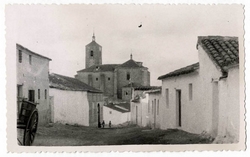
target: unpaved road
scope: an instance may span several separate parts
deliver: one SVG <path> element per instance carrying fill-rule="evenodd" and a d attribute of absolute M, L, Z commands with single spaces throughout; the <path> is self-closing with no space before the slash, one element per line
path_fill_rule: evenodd
<path fill-rule="evenodd" d="M 100 129 L 93 127 L 74 126 L 58 124 L 54 124 L 50 127 L 39 127 L 35 140 L 33 145 L 38 146 L 73 146 L 96 145 L 117 145 L 140 144 L 186 144 L 211 143 L 212 141 L 204 137 L 195 134 L 191 134 L 183 131 L 177 130 L 150 130 L 145 128 L 141 128 L 134 126 L 128 126 L 120 128 L 108 128 Z"/>

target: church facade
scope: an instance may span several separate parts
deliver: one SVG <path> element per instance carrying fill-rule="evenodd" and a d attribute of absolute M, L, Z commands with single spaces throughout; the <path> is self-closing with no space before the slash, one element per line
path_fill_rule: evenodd
<path fill-rule="evenodd" d="M 147 67 L 144 67 L 142 62 L 138 62 L 132 59 L 132 53 L 130 59 L 121 64 L 102 64 L 102 47 L 97 43 L 95 39 L 95 35 L 92 36 L 92 42 L 86 45 L 85 54 L 85 69 L 79 70 L 75 76 L 75 78 L 93 87 L 102 91 L 106 97 L 111 97 L 121 99 L 126 95 L 131 94 L 131 92 L 123 92 L 123 87 L 127 87 L 130 84 L 136 84 L 142 86 L 150 86 L 150 73 Z M 132 91 L 132 85 L 131 88 Z"/>

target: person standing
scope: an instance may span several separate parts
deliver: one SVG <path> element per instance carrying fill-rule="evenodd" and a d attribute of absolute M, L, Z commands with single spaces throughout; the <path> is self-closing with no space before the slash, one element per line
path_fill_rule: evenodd
<path fill-rule="evenodd" d="M 105 126 L 105 121 L 103 120 L 102 125 L 103 129 Z"/>

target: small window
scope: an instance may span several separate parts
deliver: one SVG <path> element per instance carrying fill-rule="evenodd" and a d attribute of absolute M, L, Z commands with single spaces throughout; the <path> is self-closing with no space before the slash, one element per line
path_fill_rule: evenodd
<path fill-rule="evenodd" d="M 44 95 L 45 93 L 45 99 L 47 99 L 47 90 L 45 89 Z"/>
<path fill-rule="evenodd" d="M 159 98 L 157 101 L 157 115 L 159 115 Z"/>
<path fill-rule="evenodd" d="M 127 76 L 127 80 L 130 80 L 130 73 L 128 71 Z"/>
<path fill-rule="evenodd" d="M 125 95 L 128 95 L 128 92 L 125 92 Z"/>
<path fill-rule="evenodd" d="M 98 81 L 98 78 L 96 78 L 96 81 Z"/>
<path fill-rule="evenodd" d="M 19 50 L 19 63 L 22 63 L 22 52 L 23 51 Z"/>
<path fill-rule="evenodd" d="M 38 89 L 38 99 L 40 99 L 40 89 Z"/>
<path fill-rule="evenodd" d="M 190 82 L 189 87 L 189 100 L 191 101 L 193 97 L 193 93 L 192 84 Z"/>
<path fill-rule="evenodd" d="M 168 109 L 169 107 L 169 89 L 167 89 L 165 90 L 166 100 L 166 105 Z"/>
<path fill-rule="evenodd" d="M 29 55 L 29 63 L 31 66 L 32 62 L 32 57 L 33 56 Z"/>
<path fill-rule="evenodd" d="M 110 81 L 110 77 L 108 77 L 109 82 Z"/>
<path fill-rule="evenodd" d="M 112 111 L 109 111 L 109 114 L 112 114 Z"/>
<path fill-rule="evenodd" d="M 90 55 L 92 58 L 94 54 L 93 51 L 93 50 L 91 50 Z"/>

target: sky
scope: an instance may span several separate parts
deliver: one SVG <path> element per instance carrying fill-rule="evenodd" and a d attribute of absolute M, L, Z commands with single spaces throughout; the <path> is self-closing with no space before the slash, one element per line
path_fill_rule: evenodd
<path fill-rule="evenodd" d="M 6 6 L 6 41 L 13 44 L 18 43 L 27 48 L 35 52 L 53 59 L 50 63 L 50 73 L 54 73 L 74 77 L 77 71 L 85 68 L 85 45 L 91 42 L 93 31 L 95 32 L 96 42 L 102 46 L 102 64 L 121 64 L 130 59 L 131 52 L 135 61 L 141 61 L 149 70 L 151 74 L 151 85 L 161 85 L 161 81 L 157 80 L 158 77 L 165 74 L 182 67 L 198 62 L 198 52 L 196 48 L 197 40 L 198 36 L 216 35 L 225 36 L 237 36 L 239 37 L 243 35 L 243 6 L 239 5 L 83 5 L 12 5 Z M 141 23 L 143 27 L 138 27 Z"/>

